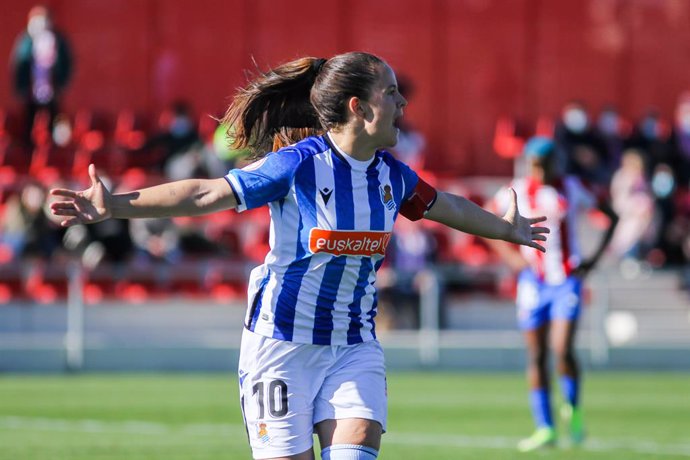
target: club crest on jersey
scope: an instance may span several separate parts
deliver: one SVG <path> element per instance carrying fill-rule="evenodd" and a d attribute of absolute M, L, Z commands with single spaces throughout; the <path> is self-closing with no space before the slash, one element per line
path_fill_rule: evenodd
<path fill-rule="evenodd" d="M 393 197 L 391 185 L 386 184 L 379 186 L 381 200 L 384 205 L 389 211 L 393 211 L 397 208 Z"/>
<path fill-rule="evenodd" d="M 269 444 L 271 440 L 270 435 L 269 437 L 268 432 L 266 424 L 262 422 L 261 422 L 257 424 L 257 435 L 260 441 L 264 444 Z"/>

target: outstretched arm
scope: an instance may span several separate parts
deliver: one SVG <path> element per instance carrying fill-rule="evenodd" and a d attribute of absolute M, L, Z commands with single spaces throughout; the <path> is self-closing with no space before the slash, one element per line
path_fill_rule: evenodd
<path fill-rule="evenodd" d="M 214 179 L 191 179 L 167 183 L 135 191 L 112 195 L 96 173 L 94 165 L 89 165 L 91 185 L 88 189 L 81 191 L 62 189 L 54 189 L 49 193 L 62 199 L 51 204 L 51 210 L 54 215 L 68 217 L 62 222 L 63 226 L 95 223 L 110 218 L 126 218 L 194 216 L 236 207 L 237 204 L 231 187 L 224 178 Z"/>
<path fill-rule="evenodd" d="M 464 232 L 491 239 L 502 240 L 532 247 L 544 252 L 544 248 L 538 241 L 546 241 L 545 234 L 549 233 L 549 228 L 533 225 L 546 220 L 546 217 L 539 217 L 527 218 L 520 215 L 517 206 L 517 197 L 514 190 L 510 188 L 512 195 L 512 203 L 504 216 L 500 217 L 485 210 L 468 199 L 445 192 L 439 192 L 435 203 L 424 217 Z"/>
<path fill-rule="evenodd" d="M 619 220 L 618 216 L 608 203 L 604 202 L 599 205 L 598 209 L 604 213 L 609 219 L 609 225 L 604 234 L 601 238 L 598 246 L 592 255 L 587 259 L 581 262 L 579 266 L 575 268 L 574 273 L 581 277 L 585 277 L 597 264 L 611 240 Z"/>

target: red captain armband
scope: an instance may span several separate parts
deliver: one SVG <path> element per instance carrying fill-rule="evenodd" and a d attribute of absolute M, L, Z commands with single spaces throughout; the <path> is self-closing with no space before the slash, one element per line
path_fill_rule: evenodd
<path fill-rule="evenodd" d="M 415 221 L 423 218 L 426 213 L 433 205 L 437 198 L 437 191 L 430 185 L 420 178 L 419 178 L 416 186 L 411 196 L 401 205 L 400 214 L 412 221 Z"/>

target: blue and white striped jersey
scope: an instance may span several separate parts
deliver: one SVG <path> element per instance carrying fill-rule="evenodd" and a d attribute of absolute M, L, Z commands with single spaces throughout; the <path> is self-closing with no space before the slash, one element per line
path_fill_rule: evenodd
<path fill-rule="evenodd" d="M 252 271 L 248 291 L 249 306 L 245 324 L 248 329 L 264 336 L 300 343 L 332 345 L 352 344 L 375 339 L 374 319 L 377 303 L 374 284 L 376 272 L 381 265 L 394 223 L 402 204 L 411 197 L 418 182 L 417 174 L 386 151 L 377 151 L 374 159 L 366 162 L 356 160 L 343 153 L 326 136 L 312 137 L 268 155 L 243 169 L 234 169 L 225 176 L 238 199 L 238 211 L 269 205 L 271 218 L 270 249 L 263 264 Z"/>

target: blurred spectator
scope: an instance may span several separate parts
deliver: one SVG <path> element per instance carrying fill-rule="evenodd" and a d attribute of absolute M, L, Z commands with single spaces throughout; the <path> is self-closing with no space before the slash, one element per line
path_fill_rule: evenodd
<path fill-rule="evenodd" d="M 655 208 L 654 196 L 645 172 L 644 157 L 641 151 L 633 149 L 627 149 L 623 154 L 620 168 L 614 174 L 611 186 L 611 193 L 612 207 L 619 217 L 619 221 L 610 244 L 610 249 L 618 259 L 630 259 L 637 260 L 644 257 L 654 240 L 653 224 Z"/>
<path fill-rule="evenodd" d="M 133 244 L 129 231 L 129 225 L 127 220 L 113 219 L 86 226 L 87 225 L 79 225 L 68 228 L 64 238 L 64 246 L 74 253 L 79 254 L 85 267 L 92 270 L 103 261 L 119 264 L 127 263 L 132 255 L 133 251 Z M 137 184 L 141 185 L 145 183 L 143 178 L 139 176 L 134 178 L 136 171 L 131 171 L 128 175 L 124 176 L 121 184 L 113 185 L 110 177 L 104 175 L 100 177 L 104 183 L 116 190 L 131 190 L 130 184 Z"/>
<path fill-rule="evenodd" d="M 128 222 L 124 220 L 113 219 L 108 225 L 102 225 L 106 222 L 101 222 L 89 226 L 79 225 L 68 228 L 63 240 L 65 247 L 80 257 L 84 267 L 91 270 L 98 266 L 103 261 L 120 265 L 126 263 L 132 254 L 133 247 L 129 232 Z"/>
<path fill-rule="evenodd" d="M 198 128 L 201 144 L 199 150 L 198 163 L 196 167 L 198 175 L 195 177 L 204 177 L 209 178 L 220 177 L 226 174 L 232 168 L 226 160 L 222 156 L 224 152 L 218 149 L 216 142 L 216 133 L 219 127 L 218 119 L 208 114 L 204 114 L 200 119 Z"/>
<path fill-rule="evenodd" d="M 408 165 L 414 170 L 420 170 L 424 168 L 424 150 L 426 146 L 426 141 L 423 135 L 412 126 L 404 119 L 400 119 L 398 122 L 399 131 L 397 144 L 391 149 L 393 154 L 401 161 Z M 398 76 L 398 90 L 405 99 L 409 100 L 414 91 L 414 87 L 409 79 L 403 76 Z"/>
<path fill-rule="evenodd" d="M 185 101 L 175 101 L 172 106 L 161 115 L 159 122 L 159 131 L 149 138 L 139 150 L 132 152 L 138 155 L 147 155 L 151 160 L 150 165 L 170 179 L 175 180 L 196 177 L 199 173 L 201 140 L 189 106 Z"/>
<path fill-rule="evenodd" d="M 690 276 L 690 189 L 686 188 L 677 195 L 677 208 L 681 225 L 678 225 L 680 232 L 680 237 L 682 240 L 682 250 L 685 267 L 685 272 Z M 688 281 L 690 281 L 690 277 L 688 277 Z"/>
<path fill-rule="evenodd" d="M 59 98 L 69 82 L 72 72 L 72 58 L 70 48 L 64 36 L 53 27 L 50 11 L 44 6 L 35 6 L 29 11 L 26 31 L 18 37 L 13 50 L 11 63 L 16 93 L 21 97 L 25 105 L 26 129 L 24 134 L 26 142 L 30 144 L 33 125 L 36 114 L 43 109 L 49 114 L 50 125 L 59 111 Z"/>
<path fill-rule="evenodd" d="M 663 122 L 655 110 L 649 109 L 638 122 L 635 127 L 629 142 L 629 146 L 640 150 L 646 154 L 646 163 L 649 178 L 651 177 L 659 165 L 663 164 L 668 166 L 673 169 L 677 164 L 676 157 L 670 143 L 670 133 L 667 124 Z"/>
<path fill-rule="evenodd" d="M 565 105 L 562 111 L 561 119 L 557 124 L 555 132 L 555 142 L 558 147 L 556 160 L 558 169 L 577 176 L 581 179 L 593 185 L 607 186 L 611 172 L 608 168 L 606 156 L 606 148 L 602 140 L 592 126 L 586 106 L 582 103 L 577 101 L 572 101 Z"/>
<path fill-rule="evenodd" d="M 135 246 L 137 261 L 143 264 L 148 264 L 154 262 L 166 262 L 172 264 L 180 261 L 182 257 L 182 252 L 180 248 L 180 234 L 179 230 L 171 218 L 147 218 L 145 219 L 131 219 L 129 222 L 130 233 Z"/>
<path fill-rule="evenodd" d="M 235 137 L 233 128 L 221 122 L 214 133 L 213 142 L 214 148 L 219 158 L 223 160 L 229 169 L 236 168 L 240 168 L 250 163 L 251 150 L 247 148 L 242 148 L 238 149 L 232 147 Z"/>
<path fill-rule="evenodd" d="M 675 207 L 674 198 L 676 190 L 676 183 L 673 169 L 666 163 L 658 163 L 652 172 L 651 183 L 652 190 L 654 195 L 658 228 L 656 241 L 654 244 L 654 249 L 650 254 L 651 258 L 650 262 L 655 266 L 662 266 L 669 262 L 669 258 L 674 259 L 679 255 L 676 250 L 679 249 L 671 242 L 669 230 L 675 217 Z"/>
<path fill-rule="evenodd" d="M 629 133 L 625 122 L 621 117 L 617 109 L 613 105 L 609 105 L 602 110 L 597 120 L 596 131 L 597 135 L 602 141 L 605 148 L 605 165 L 608 172 L 616 171 L 620 165 L 621 159 Z"/>
<path fill-rule="evenodd" d="M 420 297 L 419 292 L 421 279 L 427 272 L 433 268 L 437 255 L 435 241 L 432 235 L 425 226 L 405 219 L 401 219 L 396 222 L 395 231 L 392 237 L 386 253 L 386 263 L 379 272 L 377 282 L 380 292 L 384 322 L 395 328 L 420 328 Z"/>
<path fill-rule="evenodd" d="M 657 225 L 658 227 L 656 240 L 647 257 L 648 261 L 654 266 L 675 265 L 683 262 L 682 249 L 682 242 L 683 236 L 679 234 L 678 217 L 676 211 L 676 195 L 680 189 L 678 180 L 684 176 L 683 162 L 676 138 L 675 131 L 683 131 L 677 126 L 672 136 L 670 128 L 660 117 L 656 111 L 649 109 L 638 123 L 631 139 L 630 144 L 646 153 L 646 159 L 651 186 L 655 201 Z"/>
<path fill-rule="evenodd" d="M 10 248 L 15 258 L 30 258 L 49 259 L 61 246 L 61 242 L 64 231 L 52 217 L 46 207 L 47 197 L 47 190 L 42 184 L 36 181 L 30 180 L 22 188 L 20 193 L 9 198 L 5 210 L 0 237 L 2 243 Z"/>
<path fill-rule="evenodd" d="M 675 121 L 671 139 L 678 163 L 677 175 L 679 182 L 682 187 L 690 187 L 690 91 L 681 94 L 675 113 Z"/>
<path fill-rule="evenodd" d="M 229 249 L 207 237 L 205 230 L 208 226 L 207 223 L 200 219 L 185 217 L 178 217 L 173 219 L 179 234 L 179 247 L 183 256 L 200 257 L 222 257 L 226 256 L 230 253 Z"/>

